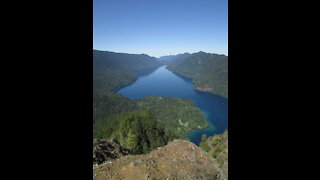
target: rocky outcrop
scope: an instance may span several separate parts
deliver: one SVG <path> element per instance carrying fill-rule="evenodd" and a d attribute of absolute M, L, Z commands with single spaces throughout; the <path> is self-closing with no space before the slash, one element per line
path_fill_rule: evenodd
<path fill-rule="evenodd" d="M 122 156 L 130 154 L 131 150 L 124 147 L 115 139 L 108 140 L 94 139 L 93 142 L 93 163 L 94 167 L 95 167 L 100 164 L 102 164 L 108 161 L 109 161 L 122 157 Z"/>
<path fill-rule="evenodd" d="M 228 132 L 227 130 L 222 134 L 218 134 L 214 136 L 211 136 L 207 138 L 206 135 L 202 135 L 202 140 L 200 143 L 200 147 L 204 150 L 216 160 L 217 164 L 217 168 L 219 172 L 219 177 L 221 177 L 221 179 L 228 179 Z"/>
<path fill-rule="evenodd" d="M 155 180 L 170 179 L 181 179 L 185 180 L 192 179 L 213 179 L 211 180 L 220 179 L 225 179 L 221 176 L 221 172 L 217 160 L 196 145 L 188 141 L 182 140 L 175 140 L 162 147 L 161 147 L 147 154 L 131 156 L 125 156 L 94 170 L 94 179 L 98 180 L 107 179 L 120 179 L 124 180 L 135 179 L 151 179 Z"/>

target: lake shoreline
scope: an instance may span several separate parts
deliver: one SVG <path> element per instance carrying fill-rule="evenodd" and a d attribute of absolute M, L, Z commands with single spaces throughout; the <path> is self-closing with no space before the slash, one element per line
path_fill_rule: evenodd
<path fill-rule="evenodd" d="M 137 81 L 139 77 L 137 75 L 134 80 L 131 82 L 127 84 L 123 85 L 122 85 L 118 87 L 111 91 L 114 93 L 117 93 L 120 89 L 124 88 L 133 84 Z"/>
<path fill-rule="evenodd" d="M 112 92 L 117 93 L 120 89 L 124 88 L 133 84 L 141 77 L 146 76 L 147 75 L 142 75 L 141 76 L 140 71 L 134 71 L 135 77 L 135 79 L 131 82 L 127 84 L 122 85 L 118 87 L 113 90 L 112 91 Z M 159 68 L 163 66 L 160 66 L 159 67 L 143 70 L 146 71 L 146 70 L 149 71 L 151 70 L 155 71 Z"/>
<path fill-rule="evenodd" d="M 116 93 L 120 94 L 130 99 L 137 99 L 144 98 L 148 96 L 170 97 L 183 98 L 190 100 L 194 102 L 194 106 L 198 108 L 205 114 L 204 121 L 206 121 L 209 127 L 202 128 L 188 132 L 188 140 L 198 145 L 201 141 L 201 135 L 204 134 L 211 136 L 215 134 L 223 133 L 228 127 L 228 99 L 220 95 L 211 92 L 203 91 L 198 90 L 195 85 L 192 81 L 192 79 L 178 74 L 166 69 L 164 65 L 148 75 L 142 77 L 138 76 L 137 80 L 130 84 L 123 87 L 116 91 Z"/>
<path fill-rule="evenodd" d="M 180 77 L 187 80 L 190 80 L 194 86 L 194 90 L 202 92 L 206 92 L 216 95 L 220 96 L 227 99 L 229 98 L 223 96 L 219 94 L 217 94 L 211 91 L 204 89 L 203 88 L 198 86 L 194 83 L 192 78 L 190 77 L 185 76 L 176 72 L 170 71 L 172 70 L 167 69 L 167 67 L 165 67 L 167 70 Z M 211 89 L 210 87 L 209 89 Z"/>

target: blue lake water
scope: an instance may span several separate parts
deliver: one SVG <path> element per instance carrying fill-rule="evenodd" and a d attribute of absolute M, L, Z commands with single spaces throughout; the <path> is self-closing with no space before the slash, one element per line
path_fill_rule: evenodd
<path fill-rule="evenodd" d="M 194 89 L 194 85 L 190 79 L 179 76 L 166 69 L 164 65 L 152 72 L 145 73 L 141 73 L 137 80 L 133 83 L 118 90 L 117 93 L 121 94 L 131 99 L 141 98 L 152 95 L 168 97 L 178 97 L 190 99 L 195 102 L 195 106 L 199 108 L 205 115 L 205 120 L 209 123 L 209 128 L 205 129 L 192 131 L 189 135 L 189 140 L 198 145 L 200 143 L 202 134 L 206 134 L 209 136 L 222 133 L 228 128 L 228 100 L 220 96 L 211 93 L 198 91 Z"/>

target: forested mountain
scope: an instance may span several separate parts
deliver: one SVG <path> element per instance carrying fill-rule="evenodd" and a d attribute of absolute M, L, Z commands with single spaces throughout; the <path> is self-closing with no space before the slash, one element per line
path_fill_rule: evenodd
<path fill-rule="evenodd" d="M 154 69 L 162 65 L 157 61 L 155 57 L 151 57 L 147 55 L 141 54 L 142 55 L 136 54 L 116 53 L 107 51 L 103 51 L 93 50 L 93 88 L 95 92 L 100 91 L 104 92 L 109 91 L 113 91 L 124 85 L 132 83 L 137 77 L 137 72 L 143 70 Z"/>
<path fill-rule="evenodd" d="M 167 69 L 177 74 L 191 78 L 193 82 L 198 90 L 207 91 L 215 93 L 228 98 L 228 57 L 223 55 L 213 54 L 202 52 L 191 54 L 187 53 L 170 56 L 163 56 L 157 59 L 157 58 L 142 54 L 135 54 L 117 53 L 106 51 L 93 50 L 93 68 L 94 72 L 93 79 L 93 86 L 94 92 L 98 92 L 114 91 L 124 85 L 130 84 L 136 79 L 139 72 L 142 74 L 152 70 L 164 64 L 167 64 Z"/>
<path fill-rule="evenodd" d="M 94 64 L 97 65 L 101 65 L 99 66 L 94 66 L 97 68 L 94 70 L 103 70 L 107 67 L 112 68 L 119 68 L 134 71 L 145 69 L 154 68 L 159 66 L 159 63 L 155 60 L 157 60 L 157 58 L 148 56 L 149 55 L 141 54 L 136 54 L 118 53 L 106 51 L 93 50 L 94 60 Z"/>
<path fill-rule="evenodd" d="M 93 123 L 101 119 L 104 119 L 112 115 L 122 112 L 126 112 L 133 111 L 138 109 L 134 102 L 120 95 L 113 92 L 122 86 L 132 83 L 137 77 L 137 73 L 143 71 L 147 71 L 159 67 L 161 64 L 154 59 L 156 58 L 145 55 L 117 53 L 107 51 L 103 51 L 93 50 Z"/>
<path fill-rule="evenodd" d="M 191 78 L 197 89 L 202 91 L 206 91 L 218 94 L 227 98 L 228 96 L 228 57 L 224 55 L 213 54 L 202 52 L 198 52 L 185 57 L 175 59 L 167 65 L 167 69 L 177 74 Z"/>
<path fill-rule="evenodd" d="M 186 53 L 182 54 L 174 55 L 163 56 L 159 57 L 158 60 L 161 63 L 167 65 L 177 60 L 184 59 L 190 56 L 192 54 Z"/>

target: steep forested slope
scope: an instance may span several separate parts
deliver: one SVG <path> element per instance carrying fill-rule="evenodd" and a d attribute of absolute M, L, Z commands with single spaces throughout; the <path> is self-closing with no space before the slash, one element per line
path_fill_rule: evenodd
<path fill-rule="evenodd" d="M 114 94 L 114 91 L 122 86 L 132 83 L 137 77 L 137 72 L 144 70 L 144 71 L 155 68 L 159 67 L 161 64 L 155 60 L 155 58 L 145 55 L 118 53 L 103 51 L 93 50 L 93 121 L 94 123 L 99 120 L 104 119 L 112 115 L 122 112 L 127 112 L 137 110 L 137 107 L 134 102 L 120 95 Z"/>
<path fill-rule="evenodd" d="M 98 121 L 102 121 L 111 116 L 123 112 L 127 112 L 134 111 L 140 109 L 138 105 L 133 101 L 119 94 L 117 94 L 109 92 L 101 92 L 99 93 L 94 93 L 93 96 L 93 123 L 97 122 Z"/>
<path fill-rule="evenodd" d="M 118 139 L 120 143 L 126 147 L 131 149 L 134 154 L 146 153 L 153 149 L 168 144 L 166 143 L 175 138 L 177 138 L 172 134 L 166 132 L 163 124 L 159 122 L 153 114 L 146 110 L 137 111 L 122 113 L 112 116 L 106 121 L 99 121 L 93 125 L 96 130 L 94 132 L 94 138 L 101 139 L 105 139 L 114 138 Z"/>
<path fill-rule="evenodd" d="M 156 58 L 145 55 L 118 53 L 103 51 L 93 50 L 93 86 L 94 92 L 100 92 L 113 91 L 124 85 L 132 83 L 137 77 L 136 72 L 141 70 L 154 69 L 162 65 L 156 60 Z"/>
<path fill-rule="evenodd" d="M 213 54 L 202 52 L 198 52 L 200 53 L 195 53 L 190 55 L 185 58 L 180 58 L 175 60 L 168 64 L 167 69 L 177 74 L 191 78 L 197 89 L 202 91 L 206 91 L 218 94 L 227 98 L 228 96 L 228 57 L 223 55 Z"/>

